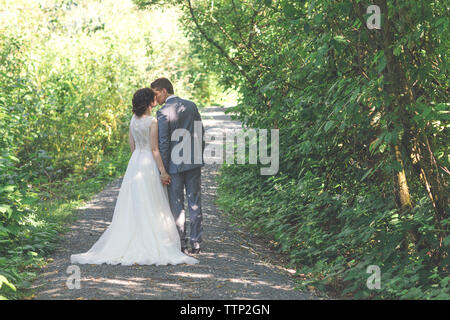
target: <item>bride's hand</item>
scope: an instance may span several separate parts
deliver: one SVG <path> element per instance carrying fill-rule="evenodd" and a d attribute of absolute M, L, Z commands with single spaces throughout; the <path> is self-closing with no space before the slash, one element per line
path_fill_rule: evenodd
<path fill-rule="evenodd" d="M 160 177 L 162 184 L 165 185 L 170 184 L 171 180 L 170 174 L 169 176 L 167 173 L 168 172 L 163 172 Z"/>

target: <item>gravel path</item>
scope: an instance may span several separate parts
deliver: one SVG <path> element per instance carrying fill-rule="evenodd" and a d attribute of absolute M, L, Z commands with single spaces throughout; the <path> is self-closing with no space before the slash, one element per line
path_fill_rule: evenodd
<path fill-rule="evenodd" d="M 109 185 L 82 208 L 76 212 L 78 220 L 70 226 L 70 231 L 65 234 L 61 248 L 50 257 L 54 260 L 43 269 L 33 284 L 36 299 L 149 299 L 186 300 L 206 299 L 222 300 L 229 299 L 296 300 L 317 299 L 315 296 L 295 290 L 294 270 L 286 270 L 281 265 L 284 258 L 269 248 L 264 240 L 247 234 L 231 224 L 215 205 L 216 182 L 219 166 L 213 164 L 205 166 L 202 170 L 202 203 L 204 236 L 202 245 L 203 253 L 195 257 L 201 261 L 196 265 L 154 266 L 143 266 L 79 265 L 81 289 L 68 289 L 66 282 L 70 274 L 66 272 L 70 264 L 70 255 L 87 251 L 97 240 L 112 220 L 113 211 L 121 183 L 120 179 Z M 232 121 L 223 112 L 223 108 L 208 108 L 201 111 L 206 130 L 227 130 L 240 127 L 238 122 Z"/>

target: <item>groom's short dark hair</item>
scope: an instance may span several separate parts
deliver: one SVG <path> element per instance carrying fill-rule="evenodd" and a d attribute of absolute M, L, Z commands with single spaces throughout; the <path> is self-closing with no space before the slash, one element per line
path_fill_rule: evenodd
<path fill-rule="evenodd" d="M 173 86 L 171 82 L 166 78 L 162 77 L 157 79 L 153 82 L 151 84 L 151 88 L 154 89 L 160 90 L 164 88 L 166 89 L 168 94 L 174 94 Z"/>

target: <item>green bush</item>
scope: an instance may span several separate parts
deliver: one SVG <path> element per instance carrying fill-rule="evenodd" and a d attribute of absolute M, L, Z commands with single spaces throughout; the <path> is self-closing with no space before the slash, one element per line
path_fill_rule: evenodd
<path fill-rule="evenodd" d="M 207 73 L 201 72 L 198 59 L 191 51 L 186 39 L 182 37 L 177 26 L 178 12 L 173 9 L 142 13 L 126 2 L 106 1 L 95 3 L 88 1 L 48 1 L 43 4 L 21 0 L 8 4 L 8 14 L 0 16 L 0 297 L 22 298 L 30 293 L 26 290 L 39 268 L 43 266 L 49 253 L 59 245 L 60 236 L 65 230 L 64 224 L 72 220 L 72 210 L 101 189 L 106 183 L 123 174 L 130 155 L 128 143 L 128 127 L 131 116 L 131 97 L 138 88 L 149 86 L 151 81 L 161 76 L 166 76 L 173 80 L 178 95 L 188 98 L 199 97 L 198 104 L 203 105 L 213 99 L 213 92 L 219 90 Z M 164 26 L 157 26 L 162 16 L 165 20 Z M 168 52 L 166 46 L 169 38 L 172 49 Z"/>
<path fill-rule="evenodd" d="M 259 167 L 224 166 L 220 177 L 219 204 L 237 220 L 272 238 L 290 258 L 292 265 L 305 274 L 316 287 L 333 289 L 335 293 L 360 298 L 394 298 L 437 299 L 448 298 L 449 188 L 448 119 L 448 65 L 449 23 L 444 19 L 449 10 L 442 1 L 376 1 L 382 14 L 381 29 L 371 29 L 366 26 L 367 9 L 374 1 L 344 1 L 324 0 L 302 1 L 231 1 L 225 0 L 205 1 L 165 1 L 179 6 L 184 14 L 185 28 L 205 67 L 218 75 L 219 83 L 239 91 L 240 102 L 232 109 L 245 128 L 280 129 L 280 171 L 273 177 L 259 177 Z M 368 290 L 366 285 L 368 265 L 378 265 L 382 273 L 381 290 Z M 156 6 L 161 2 L 133 0 L 142 8 Z"/>
<path fill-rule="evenodd" d="M 104 57 L 105 61 L 94 63 L 85 71 L 64 66 L 58 73 L 51 69 L 51 60 L 39 66 L 38 75 L 27 69 L 26 44 L 14 38 L 1 35 L 0 41 L 0 53 L 1 65 L 0 82 L 2 86 L 0 97 L 0 241 L 0 273 L 4 283 L 0 292 L 8 297 L 16 297 L 15 289 L 27 289 L 35 271 L 45 263 L 44 257 L 56 247 L 62 226 L 41 212 L 44 208 L 42 200 L 65 198 L 57 193 L 69 191 L 64 185 L 75 180 L 81 181 L 93 174 L 101 184 L 103 174 L 116 177 L 119 172 L 114 172 L 114 166 L 102 167 L 107 157 L 116 157 L 124 162 L 124 158 L 116 153 L 129 150 L 123 150 L 129 113 L 121 96 L 121 92 L 116 88 L 119 77 L 113 75 L 125 67 L 109 56 Z M 110 76 L 102 78 L 94 77 L 94 72 Z M 72 194 L 72 198 L 86 193 L 78 189 L 78 195 Z"/>

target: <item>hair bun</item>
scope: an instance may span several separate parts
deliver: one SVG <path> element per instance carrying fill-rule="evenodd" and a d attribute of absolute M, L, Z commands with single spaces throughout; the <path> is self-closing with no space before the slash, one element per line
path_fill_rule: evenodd
<path fill-rule="evenodd" d="M 154 96 L 155 98 L 153 91 L 149 88 L 143 88 L 138 90 L 137 90 L 133 96 L 132 102 L 132 106 L 133 106 L 132 110 L 135 115 L 139 117 L 143 115 L 147 110 L 150 104 L 154 101 Z"/>

